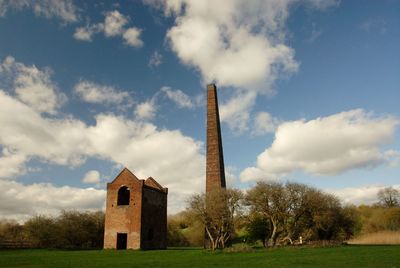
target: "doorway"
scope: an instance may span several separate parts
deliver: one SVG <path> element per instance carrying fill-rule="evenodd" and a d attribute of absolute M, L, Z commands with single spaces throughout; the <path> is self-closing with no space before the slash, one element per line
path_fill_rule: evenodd
<path fill-rule="evenodd" d="M 127 249 L 127 233 L 117 233 L 117 250 L 122 250 Z"/>

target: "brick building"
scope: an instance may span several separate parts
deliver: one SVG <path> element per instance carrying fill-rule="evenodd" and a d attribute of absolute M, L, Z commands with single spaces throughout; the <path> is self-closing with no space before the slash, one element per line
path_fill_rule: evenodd
<path fill-rule="evenodd" d="M 104 245 L 104 249 L 162 249 L 166 248 L 167 229 L 167 199 L 168 189 L 163 187 L 150 177 L 145 180 L 140 180 L 130 171 L 125 167 L 121 172 L 112 182 L 107 184 L 107 193 L 105 222 Z"/>

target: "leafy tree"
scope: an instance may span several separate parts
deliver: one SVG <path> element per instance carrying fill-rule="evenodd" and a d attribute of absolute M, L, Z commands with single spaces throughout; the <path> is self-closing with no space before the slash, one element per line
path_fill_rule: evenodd
<path fill-rule="evenodd" d="M 267 247 L 267 241 L 271 234 L 270 227 L 269 223 L 270 223 L 268 219 L 258 214 L 253 214 L 248 217 L 248 222 L 246 223 L 246 227 L 248 242 L 255 242 L 259 240 L 263 243 L 263 247 Z"/>
<path fill-rule="evenodd" d="M 353 234 L 356 223 L 353 211 L 343 209 L 338 198 L 302 184 L 294 183 L 288 183 L 285 185 L 273 182 L 268 183 L 264 182 L 258 182 L 254 187 L 247 192 L 246 199 L 246 204 L 249 206 L 250 214 L 257 214 L 268 220 L 266 224 L 266 229 L 270 224 L 270 231 L 269 244 L 274 246 L 278 243 L 283 244 L 288 243 L 293 244 L 295 239 L 301 236 L 307 240 L 339 240 L 347 238 Z"/>
<path fill-rule="evenodd" d="M 248 191 L 246 198 L 246 203 L 250 208 L 251 213 L 259 213 L 263 217 L 269 219 L 271 226 L 271 232 L 270 241 L 273 247 L 275 246 L 277 238 L 283 231 L 283 227 L 285 220 L 288 216 L 289 207 L 289 203 L 286 195 L 284 185 L 277 183 L 272 183 L 258 182 L 253 188 Z"/>

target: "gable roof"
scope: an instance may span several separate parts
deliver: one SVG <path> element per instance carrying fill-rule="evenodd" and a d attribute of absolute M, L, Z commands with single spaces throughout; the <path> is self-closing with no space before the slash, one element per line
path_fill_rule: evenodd
<path fill-rule="evenodd" d="M 111 184 L 115 182 L 121 175 L 126 174 L 133 179 L 136 179 L 138 182 L 139 180 L 129 169 L 125 167 L 115 178 L 111 183 Z"/>
<path fill-rule="evenodd" d="M 159 190 L 163 192 L 167 192 L 167 188 L 163 188 L 156 180 L 151 177 L 150 177 L 145 180 L 145 185 L 155 189 Z"/>

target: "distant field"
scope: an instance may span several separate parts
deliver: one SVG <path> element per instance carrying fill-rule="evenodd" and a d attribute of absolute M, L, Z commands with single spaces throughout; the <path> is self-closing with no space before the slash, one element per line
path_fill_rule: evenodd
<path fill-rule="evenodd" d="M 157 267 L 226 267 L 230 268 L 243 267 L 328 267 L 400 267 L 400 246 L 343 246 L 328 248 L 284 248 L 237 253 L 233 252 L 211 252 L 200 249 L 172 249 L 161 251 L 97 251 L 93 250 L 89 251 L 34 250 L 0 250 L 0 267 L 83 267 L 87 268 L 94 267 L 144 267 L 148 268 Z"/>
<path fill-rule="evenodd" d="M 400 232 L 390 231 L 382 231 L 380 232 L 372 233 L 359 236 L 347 242 L 350 244 L 354 244 L 371 245 L 375 244 L 380 245 L 400 245 Z"/>

